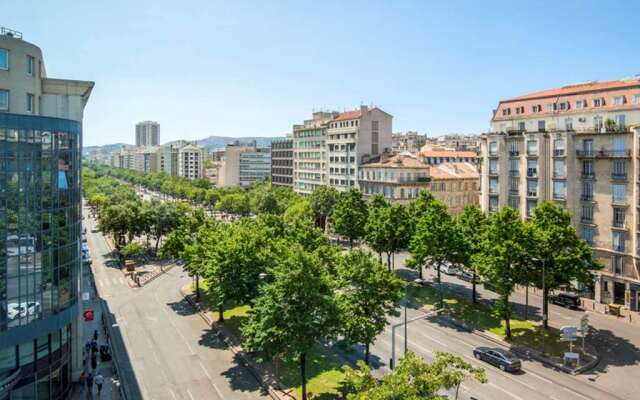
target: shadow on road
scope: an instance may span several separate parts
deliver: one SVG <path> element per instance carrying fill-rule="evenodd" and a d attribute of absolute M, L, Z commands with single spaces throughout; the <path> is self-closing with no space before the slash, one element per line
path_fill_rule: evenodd
<path fill-rule="evenodd" d="M 264 394 L 264 390 L 256 378 L 248 369 L 245 365 L 241 357 L 237 354 L 234 354 L 233 366 L 226 370 L 221 375 L 225 377 L 229 383 L 230 386 L 233 391 L 250 392 L 254 392 L 259 391 Z"/>
<path fill-rule="evenodd" d="M 172 302 L 167 304 L 175 313 L 181 316 L 190 316 L 196 314 L 196 311 L 190 303 L 183 297 L 180 301 Z"/>
<path fill-rule="evenodd" d="M 591 333 L 586 339 L 597 348 L 601 358 L 596 368 L 583 375 L 595 377 L 602 373 L 606 373 L 610 366 L 620 367 L 638 365 L 640 364 L 640 349 L 628 340 L 617 336 L 608 330 L 600 330 L 592 329 Z"/>

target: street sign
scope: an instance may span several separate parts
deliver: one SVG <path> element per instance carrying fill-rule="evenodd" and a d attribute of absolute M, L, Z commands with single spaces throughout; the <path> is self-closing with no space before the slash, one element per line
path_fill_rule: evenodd
<path fill-rule="evenodd" d="M 572 326 L 561 327 L 561 341 L 573 341 L 577 340 L 577 328 Z"/>

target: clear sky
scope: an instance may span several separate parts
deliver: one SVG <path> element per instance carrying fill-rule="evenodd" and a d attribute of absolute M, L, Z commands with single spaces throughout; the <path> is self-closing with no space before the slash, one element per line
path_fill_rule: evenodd
<path fill-rule="evenodd" d="M 241 136 L 276 136 L 290 131 L 292 125 L 310 117 L 313 109 L 334 109 L 339 111 L 373 103 L 394 116 L 394 131 L 415 130 L 433 135 L 453 132 L 480 133 L 487 130 L 492 110 L 500 99 L 576 82 L 622 78 L 640 73 L 639 28 L 640 2 L 628 1 L 395 1 L 306 1 L 120 0 L 98 1 L 74 0 L 0 0 L 0 25 L 24 32 L 24 39 L 43 48 L 49 77 L 93 80 L 97 83 L 85 112 L 84 145 L 134 141 L 134 122 L 149 119 L 161 122 L 161 140 L 191 139 L 214 135 Z"/>

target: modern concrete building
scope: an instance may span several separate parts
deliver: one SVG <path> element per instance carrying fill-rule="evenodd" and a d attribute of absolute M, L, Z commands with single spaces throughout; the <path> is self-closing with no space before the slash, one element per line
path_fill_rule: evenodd
<path fill-rule="evenodd" d="M 271 180 L 273 185 L 276 186 L 293 187 L 293 139 L 284 139 L 286 140 L 273 141 L 271 144 Z"/>
<path fill-rule="evenodd" d="M 390 151 L 392 144 L 392 116 L 376 107 L 361 106 L 358 110 L 341 113 L 328 123 L 326 133 L 327 137 L 328 159 L 327 168 L 329 185 L 340 191 L 345 191 L 351 187 L 358 187 L 359 166 L 370 159 L 377 156 L 386 151 Z"/>
<path fill-rule="evenodd" d="M 227 145 L 225 149 L 225 154 L 221 164 L 218 180 L 218 186 L 224 187 L 235 186 L 240 186 L 247 187 L 251 185 L 255 182 L 263 182 L 267 180 L 271 173 L 271 156 L 270 149 L 257 147 L 255 141 L 249 144 L 243 144 L 238 141 Z"/>
<path fill-rule="evenodd" d="M 313 112 L 311 120 L 306 120 L 301 124 L 293 125 L 293 183 L 294 191 L 304 194 L 311 194 L 317 187 L 328 184 L 327 175 L 327 158 L 326 133 L 329 122 L 338 116 L 339 112 Z"/>
<path fill-rule="evenodd" d="M 156 122 L 152 121 L 144 121 L 138 123 L 135 125 L 136 139 L 136 146 L 160 146 L 160 124 Z"/>
<path fill-rule="evenodd" d="M 427 135 L 420 134 L 416 132 L 409 131 L 405 133 L 392 133 L 392 150 L 397 153 L 404 152 L 415 153 L 419 152 L 422 147 L 426 144 L 428 139 Z"/>
<path fill-rule="evenodd" d="M 206 151 L 204 147 L 194 144 L 188 144 L 178 149 L 178 176 L 190 179 L 197 179 L 203 177 L 203 171 L 204 161 L 206 158 Z"/>
<path fill-rule="evenodd" d="M 523 218 L 527 218 L 541 201 L 553 200 L 571 212 L 573 224 L 579 235 L 591 244 L 595 254 L 605 266 L 591 290 L 596 301 L 623 304 L 637 311 L 640 307 L 640 281 L 638 259 L 640 254 L 639 183 L 640 169 L 638 147 L 640 143 L 640 79 L 635 77 L 630 79 L 570 85 L 501 101 L 493 115 L 490 132 L 482 137 L 481 149 L 483 157 L 481 205 L 487 211 L 492 212 L 503 206 L 508 205 L 518 210 Z"/>
<path fill-rule="evenodd" d="M 435 198 L 446 204 L 451 212 L 456 214 L 462 211 L 466 205 L 478 205 L 479 197 L 479 174 L 473 164 L 462 162 L 453 162 L 429 166 L 417 155 L 407 152 L 392 155 L 386 153 L 367 163 L 361 165 L 358 180 L 361 192 L 366 196 L 379 193 L 389 200 L 406 204 L 416 199 L 422 189 L 431 191 Z"/>
<path fill-rule="evenodd" d="M 47 78 L 42 51 L 38 47 L 23 40 L 20 33 L 0 27 L 0 397 L 15 399 L 66 399 L 69 393 L 72 381 L 77 379 L 82 369 L 83 340 L 80 293 L 82 293 L 81 270 L 81 160 L 83 111 L 94 86 L 93 82 Z"/>

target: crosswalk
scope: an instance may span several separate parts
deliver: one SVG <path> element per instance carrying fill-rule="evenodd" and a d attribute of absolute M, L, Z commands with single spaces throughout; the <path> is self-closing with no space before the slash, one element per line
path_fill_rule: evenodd
<path fill-rule="evenodd" d="M 108 279 L 110 278 L 99 279 L 97 280 L 97 284 L 101 287 L 105 287 L 113 285 L 126 285 L 126 281 L 124 277 L 120 277 L 118 278 L 114 278 Z"/>

